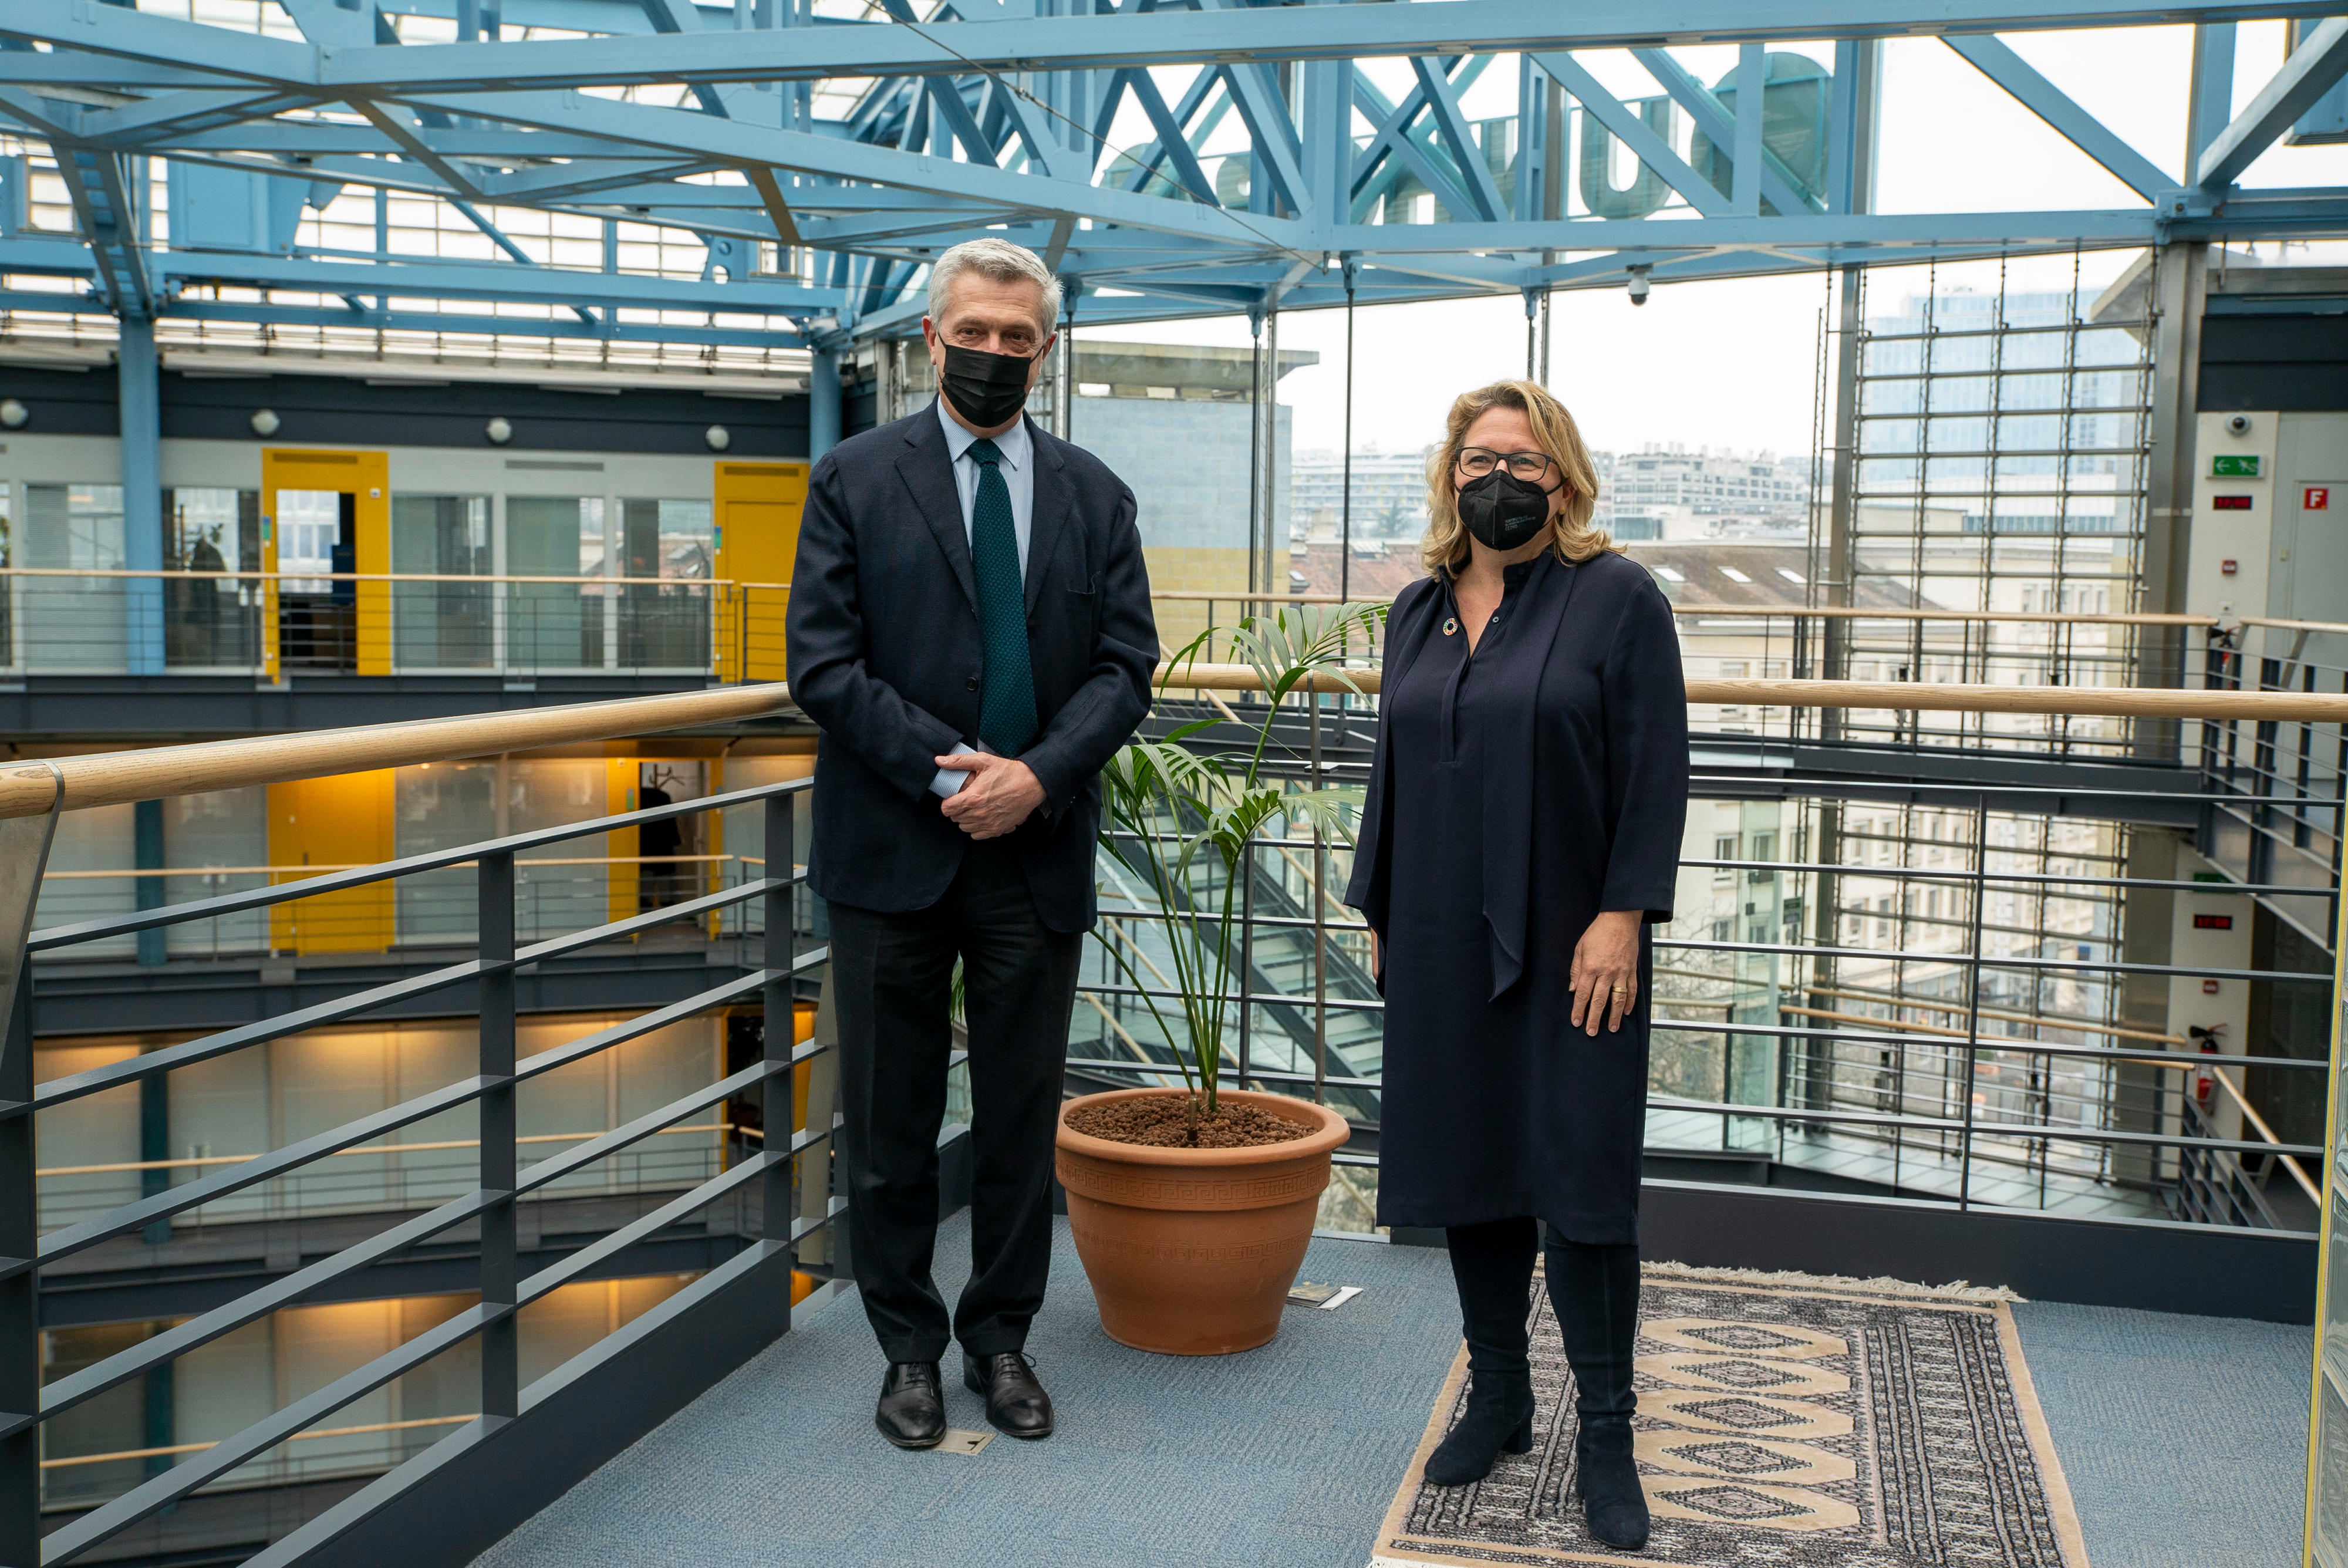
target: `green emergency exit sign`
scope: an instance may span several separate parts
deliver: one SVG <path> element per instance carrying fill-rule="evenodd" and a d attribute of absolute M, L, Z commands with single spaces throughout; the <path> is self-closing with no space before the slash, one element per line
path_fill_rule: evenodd
<path fill-rule="evenodd" d="M 2211 478 L 2255 479 L 2260 477 L 2260 457 L 2254 454 L 2228 454 L 2212 457 Z"/>

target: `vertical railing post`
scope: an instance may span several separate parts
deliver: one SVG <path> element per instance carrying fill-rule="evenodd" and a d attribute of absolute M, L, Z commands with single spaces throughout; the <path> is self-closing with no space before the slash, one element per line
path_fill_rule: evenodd
<path fill-rule="evenodd" d="M 795 1050 L 796 1024 L 793 966 L 795 955 L 795 793 L 777 792 L 763 801 L 765 872 L 770 885 L 763 899 L 763 1058 L 769 1070 L 762 1090 L 764 1149 L 770 1163 L 761 1180 L 762 1233 L 767 1243 L 789 1250 L 797 1210 L 794 1200 L 796 1097 L 795 1075 L 788 1066 Z"/>
<path fill-rule="evenodd" d="M 1959 1203 L 1961 1211 L 1969 1207 L 1971 1167 L 1974 1125 L 1974 1101 L 1979 1039 L 1986 874 L 1986 797 L 1978 797 L 1974 820 L 1974 847 L 1964 1062 L 1961 1090 L 1960 1182 Z"/>
<path fill-rule="evenodd" d="M 1325 1105 L 1328 1008 L 1327 985 L 1327 842 L 1316 818 L 1313 829 L 1314 979 L 1315 994 L 1314 1057 L 1314 1102 Z M 1321 695 L 1308 680 L 1305 698 L 1311 706 L 1309 723 L 1309 760 L 1312 789 L 1319 789 L 1322 778 Z"/>
<path fill-rule="evenodd" d="M 1239 1035 L 1237 1087 L 1245 1089 L 1251 1063 L 1252 1006 L 1250 999 L 1251 993 L 1254 917 L 1252 899 L 1255 839 L 1251 834 L 1242 837 L 1237 867 L 1241 882 L 1241 931 L 1238 985 Z"/>
<path fill-rule="evenodd" d="M 35 1128 L 31 1107 L 35 1086 L 33 971 L 26 950 L 63 793 L 63 779 L 53 765 L 42 761 L 10 770 L 19 776 L 46 774 L 52 794 L 47 812 L 0 820 L 0 1257 L 28 1264 L 37 1253 L 38 1226 Z M 33 1568 L 40 1560 L 40 1429 L 36 1420 L 41 1386 L 36 1269 L 24 1265 L 0 1277 L 0 1410 L 13 1429 L 0 1440 L 0 1563 L 9 1568 Z"/>
<path fill-rule="evenodd" d="M 479 1072 L 485 1084 L 479 1101 L 479 1185 L 492 1199 L 480 1222 L 480 1294 L 484 1308 L 516 1305 L 519 1282 L 518 1215 L 515 1201 L 518 1169 L 515 1088 L 516 1041 L 513 958 L 515 951 L 514 862 L 510 850 L 483 853 L 478 863 L 479 954 L 483 968 L 479 982 Z M 518 1323 L 513 1313 L 484 1326 L 480 1341 L 481 1414 L 489 1420 L 519 1415 Z"/>
<path fill-rule="evenodd" d="M 0 1215 L 0 1256 L 30 1260 L 37 1250 L 37 1209 L 34 1119 L 28 1108 L 34 1087 L 33 974 L 20 935 L 0 957 L 15 975 L 5 1021 L 5 1051 L 0 1051 L 0 1099 L 26 1108 L 0 1121 L 0 1187 L 5 1187 L 5 1215 Z M 26 1267 L 0 1281 L 0 1408 L 12 1423 L 38 1412 L 41 1381 L 36 1271 Z M 30 1420 L 0 1441 L 0 1563 L 14 1568 L 31 1568 L 40 1561 L 40 1426 Z"/>

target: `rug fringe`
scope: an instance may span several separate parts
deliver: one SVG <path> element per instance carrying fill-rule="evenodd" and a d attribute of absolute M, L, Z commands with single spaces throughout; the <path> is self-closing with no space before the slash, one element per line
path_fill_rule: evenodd
<path fill-rule="evenodd" d="M 1697 1281 L 1795 1287 L 1818 1287 L 1912 1297 L 1987 1302 L 2019 1303 L 2028 1299 L 2007 1287 L 1972 1284 L 1963 1280 L 1938 1286 L 1885 1277 L 1869 1278 L 1807 1274 L 1799 1271 L 1778 1271 L 1690 1265 L 1668 1262 L 1652 1262 L 1643 1264 L 1643 1274 Z"/>

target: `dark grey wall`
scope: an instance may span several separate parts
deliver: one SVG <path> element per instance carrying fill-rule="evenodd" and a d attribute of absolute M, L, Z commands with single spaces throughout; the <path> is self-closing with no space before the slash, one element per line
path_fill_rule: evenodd
<path fill-rule="evenodd" d="M 2348 314 L 2230 315 L 2211 314 L 2203 318 L 2198 407 L 2202 411 L 2269 410 L 2297 412 L 2348 411 Z"/>
<path fill-rule="evenodd" d="M 712 424 L 726 426 L 731 438 L 726 456 L 750 459 L 804 458 L 808 451 L 808 398 L 802 392 L 771 401 L 663 388 L 630 389 L 614 395 L 547 390 L 530 383 L 370 386 L 364 379 L 286 374 L 244 378 L 193 377 L 168 370 L 160 377 L 162 436 L 265 443 L 250 428 L 251 415 L 264 406 L 278 414 L 282 425 L 265 444 L 490 447 L 484 427 L 500 415 L 514 427 L 507 451 L 570 450 L 714 456 L 703 434 Z M 77 372 L 0 366 L 0 397 L 17 397 L 30 413 L 24 433 L 115 436 L 118 430 L 115 372 L 108 366 Z"/>

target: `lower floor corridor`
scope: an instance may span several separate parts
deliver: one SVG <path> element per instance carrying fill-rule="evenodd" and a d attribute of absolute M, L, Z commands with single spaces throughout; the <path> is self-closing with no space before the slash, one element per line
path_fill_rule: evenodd
<path fill-rule="evenodd" d="M 1441 1251 L 1331 1239 L 1314 1242 L 1302 1278 L 1362 1289 L 1335 1311 L 1291 1306 L 1281 1337 L 1256 1352 L 1219 1358 L 1168 1358 L 1129 1350 L 1105 1337 L 1062 1221 L 1051 1296 L 1028 1346 L 1060 1409 L 1058 1435 L 1040 1444 L 995 1439 L 976 1454 L 898 1452 L 870 1425 L 881 1365 L 851 1292 L 802 1314 L 794 1331 L 478 1560 L 481 1568 L 1367 1568 L 1459 1347 L 1449 1270 Z M 2295 1326 L 2022 1302 L 2012 1319 L 2089 1560 L 2099 1568 L 2285 1568 L 2299 1561 L 2310 1330 Z M 1725 1561 L 1893 1564 L 1911 1558 L 1856 1544 L 1815 1558 L 1782 1529 L 1758 1522 L 1727 1530 Z M 938 1274 L 951 1296 L 967 1265 L 967 1215 L 941 1227 Z M 984 1431 L 982 1407 L 948 1364 L 950 1421 Z M 1486 1560 L 1520 1563 L 1607 1561 L 1619 1555 L 1491 1553 Z M 1660 1529 L 1654 1548 L 1633 1561 L 1681 1563 Z"/>

